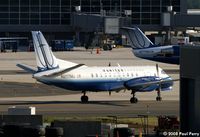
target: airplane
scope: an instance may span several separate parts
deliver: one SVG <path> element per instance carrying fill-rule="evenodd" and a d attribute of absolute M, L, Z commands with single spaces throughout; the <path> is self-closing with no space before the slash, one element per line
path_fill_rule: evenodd
<path fill-rule="evenodd" d="M 89 99 L 85 92 L 89 91 L 93 92 L 104 91 L 111 93 L 111 91 L 118 91 L 123 89 L 127 89 L 132 91 L 132 96 L 130 100 L 131 103 L 137 103 L 138 101 L 135 95 L 136 92 L 150 92 L 156 90 L 157 94 L 156 101 L 161 101 L 162 100 L 160 92 L 165 91 L 171 90 L 173 85 L 173 81 L 171 77 L 166 74 L 158 65 L 154 66 L 127 66 L 123 67 L 119 65 L 117 66 L 95 67 L 97 66 L 90 67 L 83 64 L 79 64 L 59 59 L 55 57 L 42 33 L 39 31 L 32 31 L 33 42 L 36 58 L 37 67 L 36 69 L 24 64 L 17 64 L 17 66 L 31 73 L 32 73 L 33 78 L 42 83 L 49 85 L 53 85 L 62 88 L 75 91 L 82 91 L 83 95 L 81 98 L 81 103 L 87 103 Z"/>
<path fill-rule="evenodd" d="M 137 57 L 149 60 L 156 61 L 164 63 L 175 64 L 179 65 L 180 50 L 180 46 L 178 45 L 171 45 L 161 46 L 153 44 L 141 30 L 137 27 L 132 27 L 134 28 L 128 27 L 123 27 L 122 29 L 121 27 L 122 34 L 124 34 L 131 45 L 133 54 Z"/>

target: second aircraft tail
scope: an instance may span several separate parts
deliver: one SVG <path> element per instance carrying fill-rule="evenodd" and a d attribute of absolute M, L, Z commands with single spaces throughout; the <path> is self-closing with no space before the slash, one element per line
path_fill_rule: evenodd
<path fill-rule="evenodd" d="M 147 37 L 140 29 L 136 27 L 132 28 L 128 27 L 125 27 L 121 28 L 122 32 L 127 38 L 133 49 L 142 49 L 147 48 L 155 46 L 154 45 Z"/>

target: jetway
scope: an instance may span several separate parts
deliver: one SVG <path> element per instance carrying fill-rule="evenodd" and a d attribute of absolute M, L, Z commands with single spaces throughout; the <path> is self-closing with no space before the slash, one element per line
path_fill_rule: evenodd
<path fill-rule="evenodd" d="M 131 26 L 131 20 L 129 17 L 111 16 L 105 16 L 98 14 L 88 14 L 78 13 L 74 13 L 72 17 L 73 18 L 72 23 L 73 28 L 75 31 L 86 32 L 95 32 L 109 34 L 118 34 L 119 32 L 119 28 L 123 26 Z"/>
<path fill-rule="evenodd" d="M 172 19 L 172 26 L 176 28 L 177 27 L 200 27 L 200 15 L 196 15 L 184 14 L 176 14 L 178 15 L 174 15 Z"/>
<path fill-rule="evenodd" d="M 79 13 L 73 13 L 72 18 L 72 30 L 75 31 L 77 38 L 76 38 L 80 43 L 82 35 L 81 33 L 84 33 L 84 35 L 88 35 L 89 41 L 90 42 L 85 42 L 88 44 L 86 45 L 91 45 L 92 42 L 94 37 L 91 37 L 91 35 L 120 35 L 120 31 L 119 30 L 121 27 L 128 26 L 128 27 L 135 26 L 139 27 L 142 31 L 156 31 L 161 32 L 159 33 L 165 32 L 166 36 L 164 42 L 166 44 L 171 44 L 171 40 L 172 36 L 171 35 L 171 31 L 175 31 L 176 32 L 181 31 L 184 35 L 188 27 L 192 28 L 199 27 L 200 27 L 200 14 L 190 14 L 184 13 L 182 14 L 173 12 L 172 8 L 173 7 L 169 6 L 169 11 L 161 13 L 161 21 L 160 25 L 156 25 L 150 24 L 149 25 L 145 24 L 135 25 L 130 16 L 125 17 L 115 16 L 109 16 L 102 14 L 86 14 L 78 12 Z"/>
<path fill-rule="evenodd" d="M 108 16 L 103 16 L 99 14 L 88 14 L 78 13 L 74 13 L 72 16 L 72 25 L 74 30 L 77 31 L 88 32 L 92 32 L 96 31 L 108 33 L 118 33 L 118 28 L 120 27 L 127 26 L 131 26 L 135 25 L 131 22 L 131 17 Z M 186 30 L 187 27 L 200 27 L 200 15 L 198 14 L 190 14 L 184 13 L 186 14 L 180 14 L 173 12 L 166 12 L 161 15 L 162 20 L 160 25 L 155 25 L 151 24 L 147 25 L 148 24 L 143 24 L 137 25 L 141 30 L 146 31 L 153 31 L 151 30 L 157 31 L 161 31 L 169 27 L 175 30 L 179 31 Z"/>

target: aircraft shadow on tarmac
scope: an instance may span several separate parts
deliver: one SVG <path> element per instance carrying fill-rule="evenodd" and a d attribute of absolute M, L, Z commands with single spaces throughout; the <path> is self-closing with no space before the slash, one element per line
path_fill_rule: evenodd
<path fill-rule="evenodd" d="M 164 69 L 164 71 L 168 74 L 179 74 L 180 72 L 180 70 L 178 69 Z"/>
<path fill-rule="evenodd" d="M 46 105 L 50 104 L 48 105 L 55 104 L 76 104 L 91 105 L 101 105 L 116 106 L 125 106 L 134 105 L 132 104 L 125 103 L 121 103 L 126 101 L 90 101 L 87 103 L 82 103 L 79 101 L 10 101 L 5 103 L 5 101 L 1 103 L 0 104 L 1 105 L 44 105 L 48 104 Z"/>

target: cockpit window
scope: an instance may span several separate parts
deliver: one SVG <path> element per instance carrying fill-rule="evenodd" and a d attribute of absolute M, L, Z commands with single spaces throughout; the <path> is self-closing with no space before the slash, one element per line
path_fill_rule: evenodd
<path fill-rule="evenodd" d="M 166 74 L 162 69 L 161 74 Z"/>

